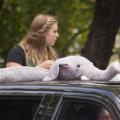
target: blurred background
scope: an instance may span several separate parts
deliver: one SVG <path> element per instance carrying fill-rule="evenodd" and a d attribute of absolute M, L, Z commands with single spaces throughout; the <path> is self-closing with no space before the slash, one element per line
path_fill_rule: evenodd
<path fill-rule="evenodd" d="M 6 58 L 9 50 L 23 38 L 26 34 L 33 19 L 36 15 L 40 13 L 44 13 L 51 14 L 57 16 L 59 23 L 59 31 L 60 37 L 55 47 L 62 56 L 64 56 L 76 54 L 84 56 L 90 60 L 98 67 L 102 69 L 106 68 L 106 67 L 111 61 L 120 59 L 120 33 L 119 29 L 120 23 L 120 9 L 119 11 L 120 1 L 118 0 L 0 0 L 0 23 L 1 21 L 0 28 L 0 67 L 4 67 Z"/>

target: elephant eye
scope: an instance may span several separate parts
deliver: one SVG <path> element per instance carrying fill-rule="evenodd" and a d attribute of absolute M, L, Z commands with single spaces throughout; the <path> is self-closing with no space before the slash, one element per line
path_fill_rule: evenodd
<path fill-rule="evenodd" d="M 77 67 L 80 68 L 80 64 L 78 64 Z"/>

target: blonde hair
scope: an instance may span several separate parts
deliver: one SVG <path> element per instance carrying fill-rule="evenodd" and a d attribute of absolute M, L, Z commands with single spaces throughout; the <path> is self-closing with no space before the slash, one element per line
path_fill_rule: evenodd
<path fill-rule="evenodd" d="M 50 29 L 53 24 L 57 23 L 57 21 L 55 17 L 53 16 L 43 14 L 39 14 L 41 15 L 38 15 L 34 18 L 32 23 L 30 27 L 30 29 L 26 37 L 20 42 L 20 46 L 22 47 L 26 54 L 26 59 L 28 59 L 35 65 L 37 65 L 41 63 L 46 60 L 50 59 L 51 60 L 56 60 L 57 56 L 56 52 L 55 51 L 52 47 L 48 47 L 46 44 L 45 36 L 46 32 Z"/>

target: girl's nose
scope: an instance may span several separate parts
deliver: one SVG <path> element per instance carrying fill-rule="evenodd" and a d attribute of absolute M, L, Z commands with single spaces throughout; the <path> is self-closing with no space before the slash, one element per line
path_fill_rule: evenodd
<path fill-rule="evenodd" d="M 59 33 L 57 31 L 56 36 L 59 37 Z"/>

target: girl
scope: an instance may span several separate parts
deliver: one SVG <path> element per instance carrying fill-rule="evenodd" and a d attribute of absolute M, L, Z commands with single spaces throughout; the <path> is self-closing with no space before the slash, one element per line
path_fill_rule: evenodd
<path fill-rule="evenodd" d="M 27 66 L 31 66 L 35 67 L 35 66 L 44 68 L 49 69 L 50 67 L 54 62 L 57 58 L 57 56 L 56 52 L 53 47 L 54 46 L 56 42 L 58 37 L 59 37 L 58 30 L 58 25 L 57 21 L 55 17 L 50 15 L 41 14 L 39 15 L 38 15 L 34 18 L 32 23 L 30 27 L 30 29 L 28 33 L 24 38 L 19 44 L 12 48 L 8 55 L 7 60 L 6 67 L 12 67 Z"/>

